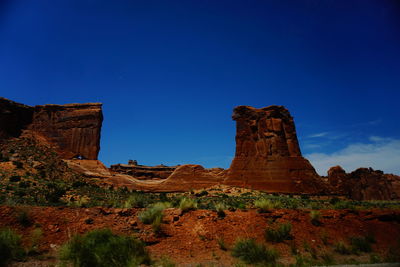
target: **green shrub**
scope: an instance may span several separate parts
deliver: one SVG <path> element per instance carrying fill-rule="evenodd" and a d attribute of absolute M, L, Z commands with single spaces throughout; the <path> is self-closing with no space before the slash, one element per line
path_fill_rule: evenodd
<path fill-rule="evenodd" d="M 30 236 L 30 246 L 28 250 L 28 254 L 30 255 L 39 253 L 38 252 L 40 239 L 41 241 L 43 234 L 43 232 L 41 228 L 35 228 L 32 232 Z"/>
<path fill-rule="evenodd" d="M 226 214 L 225 215 L 225 210 L 227 209 L 226 205 L 222 203 L 216 203 L 215 205 L 215 209 L 219 218 L 224 218 Z"/>
<path fill-rule="evenodd" d="M 278 253 L 273 249 L 268 249 L 265 245 L 261 244 L 257 244 L 254 239 L 239 239 L 235 244 L 232 250 L 232 256 L 236 257 L 248 264 L 254 264 L 261 263 L 274 264 L 278 257 Z"/>
<path fill-rule="evenodd" d="M 344 255 L 348 255 L 351 254 L 351 250 L 344 242 L 340 241 L 339 242 L 335 244 L 335 248 L 334 250 L 339 253 Z"/>
<path fill-rule="evenodd" d="M 217 240 L 218 246 L 219 244 L 220 249 L 226 251 L 227 249 L 227 245 L 226 247 L 225 241 L 223 237 L 218 237 Z"/>
<path fill-rule="evenodd" d="M 369 241 L 366 237 L 351 237 L 350 240 L 350 242 L 352 250 L 353 253 L 364 252 L 371 252 L 372 250 L 371 245 Z"/>
<path fill-rule="evenodd" d="M 16 175 L 12 176 L 9 178 L 10 183 L 11 182 L 19 182 L 21 179 L 21 177 Z"/>
<path fill-rule="evenodd" d="M 268 212 L 270 210 L 275 208 L 276 207 L 274 203 L 271 200 L 263 198 L 261 199 L 259 199 L 254 202 L 255 207 L 259 209 L 259 212 Z"/>
<path fill-rule="evenodd" d="M 310 215 L 311 223 L 316 226 L 320 226 L 321 224 L 320 220 L 321 216 L 320 212 L 316 210 L 312 210 L 310 213 Z"/>
<path fill-rule="evenodd" d="M 182 198 L 179 204 L 179 208 L 184 212 L 197 209 L 197 202 L 195 200 L 188 198 Z"/>
<path fill-rule="evenodd" d="M 32 220 L 29 214 L 26 210 L 19 210 L 16 217 L 18 222 L 18 223 L 25 227 L 30 227 L 28 226 L 32 225 Z"/>
<path fill-rule="evenodd" d="M 282 242 L 282 241 L 291 239 L 291 233 L 292 225 L 289 223 L 280 224 L 278 228 L 267 228 L 265 231 L 265 237 L 267 241 L 277 242 Z"/>
<path fill-rule="evenodd" d="M 13 231 L 10 229 L 4 229 L 0 230 L 0 266 L 3 267 L 3 266 L 7 266 L 10 261 L 13 260 L 19 260 L 23 258 L 25 253 L 22 247 L 21 246 L 21 237 Z"/>
<path fill-rule="evenodd" d="M 167 202 L 159 202 L 152 205 L 152 206 L 148 208 L 144 211 L 140 213 L 139 213 L 138 217 L 143 223 L 148 224 L 152 224 L 157 218 L 161 218 L 159 219 L 162 220 L 163 214 L 163 210 L 167 208 L 171 207 L 171 204 Z"/>
<path fill-rule="evenodd" d="M 109 229 L 97 229 L 82 235 L 76 235 L 60 249 L 60 260 L 72 262 L 73 266 L 78 267 L 90 267 L 94 266 L 98 267 L 121 266 L 136 266 L 140 264 L 146 264 L 150 263 L 150 259 L 143 242 L 132 237 L 113 234 Z"/>
<path fill-rule="evenodd" d="M 124 204 L 124 208 L 141 208 L 145 207 L 146 201 L 146 199 L 143 194 L 134 194 L 130 196 L 129 197 L 125 202 Z"/>
<path fill-rule="evenodd" d="M 162 216 L 157 216 L 159 217 L 156 217 L 152 223 L 152 228 L 153 232 L 157 235 L 160 235 L 161 234 L 161 230 Z"/>

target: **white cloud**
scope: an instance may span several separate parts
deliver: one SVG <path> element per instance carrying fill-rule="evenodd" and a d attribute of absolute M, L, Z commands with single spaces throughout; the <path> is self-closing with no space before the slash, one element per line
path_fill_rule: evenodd
<path fill-rule="evenodd" d="M 323 137 L 329 134 L 327 133 L 329 132 L 320 132 L 322 133 L 318 133 L 307 136 L 309 138 L 316 138 Z"/>
<path fill-rule="evenodd" d="M 370 167 L 381 170 L 388 173 L 400 174 L 400 139 L 384 138 L 377 136 L 371 136 L 369 139 L 370 143 L 357 143 L 349 145 L 343 149 L 330 154 L 324 153 L 311 153 L 304 156 L 310 161 L 320 175 L 326 175 L 328 169 L 333 166 L 340 165 L 348 172 L 350 172 L 360 167 Z"/>

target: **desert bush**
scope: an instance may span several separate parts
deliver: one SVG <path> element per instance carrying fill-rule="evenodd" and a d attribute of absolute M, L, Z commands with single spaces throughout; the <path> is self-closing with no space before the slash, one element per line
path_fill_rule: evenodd
<path fill-rule="evenodd" d="M 167 202 L 159 202 L 157 203 L 156 203 L 151 206 L 144 211 L 140 213 L 139 213 L 138 217 L 143 223 L 147 224 L 151 224 L 159 217 L 161 222 L 163 215 L 163 210 L 167 208 L 171 207 L 171 204 Z"/>
<path fill-rule="evenodd" d="M 179 208 L 184 212 L 197 209 L 197 202 L 195 200 L 188 198 L 182 198 L 179 204 Z"/>
<path fill-rule="evenodd" d="M 217 238 L 217 242 L 218 244 L 220 249 L 226 251 L 227 249 L 227 245 L 226 247 L 225 241 L 223 237 L 219 237 Z"/>
<path fill-rule="evenodd" d="M 227 209 L 226 205 L 222 203 L 216 203 L 215 205 L 215 209 L 219 218 L 224 218 L 226 214 L 225 215 L 225 210 Z"/>
<path fill-rule="evenodd" d="M 17 218 L 18 223 L 25 227 L 30 227 L 28 226 L 32 225 L 32 219 L 29 214 L 25 209 L 24 209 L 17 211 L 16 220 Z"/>
<path fill-rule="evenodd" d="M 0 230 L 0 266 L 3 267 L 3 266 L 7 266 L 10 261 L 13 260 L 19 260 L 23 258 L 25 253 L 22 247 L 21 246 L 21 237 L 13 231 L 10 229 L 4 229 Z"/>
<path fill-rule="evenodd" d="M 274 203 L 271 200 L 264 198 L 260 199 L 259 199 L 254 202 L 254 206 L 259 209 L 259 212 L 268 212 L 270 210 L 275 208 L 276 207 Z"/>
<path fill-rule="evenodd" d="M 342 241 L 340 241 L 336 243 L 335 246 L 334 250 L 339 253 L 344 255 L 348 255 L 351 254 L 351 249 Z"/>
<path fill-rule="evenodd" d="M 278 253 L 273 249 L 268 249 L 265 245 L 261 244 L 257 244 L 254 239 L 239 239 L 235 244 L 232 250 L 232 256 L 236 257 L 248 264 L 255 264 L 259 263 L 274 264 L 278 257 Z"/>
<path fill-rule="evenodd" d="M 98 267 L 121 266 L 136 266 L 140 264 L 146 264 L 150 263 L 150 258 L 143 242 L 132 237 L 113 234 L 109 229 L 97 229 L 82 235 L 76 235 L 60 249 L 60 260 L 71 262 L 75 267 L 90 267 L 94 266 Z"/>
<path fill-rule="evenodd" d="M 126 200 L 124 204 L 124 208 L 141 208 L 145 207 L 146 201 L 146 199 L 144 195 L 142 194 L 134 194 L 130 196 L 129 196 L 127 200 Z"/>
<path fill-rule="evenodd" d="M 283 223 L 285 224 L 280 224 L 278 228 L 267 228 L 265 231 L 265 237 L 267 241 L 268 241 L 277 242 L 275 243 L 281 242 L 285 240 L 291 239 L 291 233 L 292 225 L 289 223 Z"/>
<path fill-rule="evenodd" d="M 19 182 L 21 179 L 21 177 L 16 175 L 14 175 L 10 177 L 9 180 L 11 182 Z"/>
<path fill-rule="evenodd" d="M 152 223 L 152 228 L 153 232 L 157 235 L 160 235 L 161 234 L 161 230 L 162 216 L 157 216 Z"/>
<path fill-rule="evenodd" d="M 30 236 L 30 245 L 28 250 L 28 254 L 30 255 L 38 253 L 40 239 L 41 241 L 43 234 L 43 232 L 41 228 L 35 228 L 32 232 Z"/>
<path fill-rule="evenodd" d="M 350 240 L 351 248 L 353 253 L 364 252 L 371 252 L 372 250 L 370 242 L 367 237 L 351 237 Z"/>
<path fill-rule="evenodd" d="M 323 261 L 324 265 L 328 266 L 336 264 L 335 263 L 335 261 L 333 257 L 330 253 L 325 252 L 321 254 L 321 258 Z"/>
<path fill-rule="evenodd" d="M 156 266 L 159 267 L 175 267 L 176 265 L 170 258 L 166 256 L 163 256 L 157 261 Z"/>
<path fill-rule="evenodd" d="M 311 223 L 316 226 L 322 225 L 321 224 L 320 220 L 321 216 L 320 212 L 316 210 L 312 210 L 310 213 L 310 215 Z"/>

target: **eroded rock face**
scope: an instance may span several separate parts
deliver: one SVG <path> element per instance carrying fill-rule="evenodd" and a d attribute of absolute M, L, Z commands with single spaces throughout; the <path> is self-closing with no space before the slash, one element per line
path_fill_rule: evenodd
<path fill-rule="evenodd" d="M 385 174 L 381 171 L 370 168 L 360 168 L 348 174 L 339 166 L 336 166 L 329 169 L 328 174 L 328 181 L 335 189 L 337 193 L 345 195 L 351 199 L 360 200 L 385 200 L 398 199 L 400 196 L 400 177 L 392 174 Z"/>
<path fill-rule="evenodd" d="M 17 103 L 13 101 L 0 97 L 0 141 L 12 137 L 17 137 L 21 134 L 22 130 L 26 128 L 32 121 L 33 115 L 33 109 L 32 107 Z"/>
<path fill-rule="evenodd" d="M 159 179 L 165 179 L 169 177 L 173 173 L 177 166 L 167 166 L 163 165 L 153 166 L 138 165 L 136 161 L 129 161 L 129 164 L 116 164 L 110 166 L 110 170 L 116 173 L 119 173 L 129 175 L 135 178 L 140 180 Z"/>
<path fill-rule="evenodd" d="M 282 106 L 271 106 L 259 109 L 247 106 L 239 106 L 234 109 L 232 118 L 237 122 L 236 143 L 236 153 L 225 180 L 225 184 L 275 192 L 298 193 L 316 193 L 321 191 L 323 187 L 319 177 L 312 166 L 309 161 L 302 157 L 297 138 L 294 122 L 288 110 Z"/>
<path fill-rule="evenodd" d="M 55 145 L 55 148 L 62 158 L 66 159 L 79 158 L 96 160 L 100 147 L 100 134 L 103 117 L 101 108 L 102 104 L 96 103 L 57 105 L 47 105 L 31 107 L 23 105 L 0 97 L 0 141 L 12 137 L 17 137 L 21 135 L 22 131 L 29 130 L 46 138 L 51 144 Z"/>
<path fill-rule="evenodd" d="M 65 159 L 78 158 L 89 159 L 93 160 L 97 159 L 100 147 L 100 137 L 103 118 L 102 111 L 102 104 L 98 103 L 88 103 L 86 104 L 49 105 L 38 106 L 34 106 L 33 121 L 29 128 L 34 131 L 39 133 L 49 139 L 49 141 L 57 145 L 59 154 Z"/>

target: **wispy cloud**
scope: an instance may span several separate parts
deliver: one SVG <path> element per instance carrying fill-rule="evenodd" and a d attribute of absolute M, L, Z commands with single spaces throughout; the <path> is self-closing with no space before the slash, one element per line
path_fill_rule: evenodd
<path fill-rule="evenodd" d="M 340 165 L 348 172 L 352 171 L 360 167 L 371 167 L 375 169 L 379 169 L 389 173 L 400 174 L 400 139 L 387 138 L 376 136 L 370 136 L 369 142 L 361 143 L 353 143 L 342 149 L 333 153 L 311 153 L 304 156 L 309 159 L 320 175 L 326 175 L 327 170 L 331 167 L 336 165 Z"/>
<path fill-rule="evenodd" d="M 311 134 L 313 135 L 308 135 L 307 138 L 318 138 L 327 136 L 329 133 L 327 132 L 320 132 L 322 133 Z"/>

